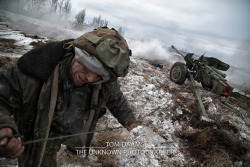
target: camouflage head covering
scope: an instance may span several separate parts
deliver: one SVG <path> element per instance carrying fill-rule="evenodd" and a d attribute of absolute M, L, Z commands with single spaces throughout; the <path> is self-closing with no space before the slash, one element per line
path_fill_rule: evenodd
<path fill-rule="evenodd" d="M 75 47 L 75 57 L 77 62 L 78 62 L 85 67 L 90 71 L 91 71 L 99 75 L 102 79 L 96 82 L 92 83 L 93 84 L 97 84 L 108 81 L 110 79 L 110 75 L 108 71 L 107 71 L 99 60 L 95 57 L 89 54 L 89 53 L 82 49 Z"/>
<path fill-rule="evenodd" d="M 82 49 L 89 53 L 91 55 L 95 56 L 104 66 L 109 72 L 110 73 L 112 78 L 123 77 L 127 76 L 130 61 L 131 51 L 128 47 L 126 40 L 119 34 L 119 32 L 114 29 L 110 29 L 106 27 L 104 28 L 99 28 L 92 31 L 84 34 L 78 38 L 74 40 L 73 45 L 78 48 Z"/>

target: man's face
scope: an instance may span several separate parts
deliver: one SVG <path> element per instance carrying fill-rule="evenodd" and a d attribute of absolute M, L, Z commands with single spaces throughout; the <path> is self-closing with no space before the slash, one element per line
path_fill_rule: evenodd
<path fill-rule="evenodd" d="M 80 86 L 85 83 L 88 83 L 95 82 L 101 79 L 101 77 L 97 74 L 93 72 L 89 71 L 83 66 L 76 61 L 75 58 L 72 61 L 71 70 L 71 74 L 74 82 L 76 86 Z"/>

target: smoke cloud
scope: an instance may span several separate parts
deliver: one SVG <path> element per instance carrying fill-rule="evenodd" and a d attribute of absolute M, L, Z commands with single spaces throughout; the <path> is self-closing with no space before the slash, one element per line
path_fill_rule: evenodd
<path fill-rule="evenodd" d="M 158 40 L 154 39 L 156 40 L 144 41 L 138 41 L 132 40 L 134 41 L 129 41 L 129 44 L 134 56 L 150 60 L 154 60 L 161 61 L 161 60 L 166 61 L 170 59 L 170 56 L 168 52 L 167 53 L 165 49 L 163 49 L 161 44 Z"/>

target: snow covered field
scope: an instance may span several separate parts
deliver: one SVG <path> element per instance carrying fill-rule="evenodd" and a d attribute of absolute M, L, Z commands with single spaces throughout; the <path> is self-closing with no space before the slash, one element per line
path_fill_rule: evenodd
<path fill-rule="evenodd" d="M 90 154 L 87 159 L 83 154 L 75 155 L 66 150 L 64 145 L 58 153 L 58 166 L 100 166 L 124 166 L 128 167 L 133 166 L 139 167 L 150 166 L 156 167 L 165 166 L 248 166 L 250 163 L 250 128 L 248 122 L 250 118 L 250 103 L 249 98 L 242 97 L 237 99 L 232 97 L 222 97 L 202 88 L 200 84 L 197 84 L 204 104 L 209 116 L 213 121 L 209 122 L 200 121 L 194 97 L 189 87 L 188 81 L 183 85 L 177 85 L 170 81 L 169 76 L 169 72 L 173 61 L 163 60 L 157 59 L 157 55 L 153 55 L 150 59 L 142 59 L 144 52 L 137 51 L 131 58 L 131 62 L 129 74 L 124 78 L 118 78 L 122 89 L 138 120 L 138 127 L 129 132 L 125 129 L 121 129 L 99 133 L 95 133 Z M 34 47 L 34 43 L 38 45 L 51 40 L 50 36 L 33 34 L 18 30 L 15 25 L 15 21 L 9 22 L 9 18 L 4 15 L 0 11 L 0 56 L 20 57 L 21 55 Z M 98 122 L 97 130 L 119 127 L 120 125 L 112 115 L 108 112 Z M 151 64 L 160 63 L 164 68 L 155 67 Z M 230 104 L 237 109 L 234 110 L 225 105 L 225 102 Z M 173 58 L 172 54 L 165 51 L 169 59 Z M 39 20 L 30 19 L 39 26 Z M 6 159 L 0 159 L 0 163 L 5 162 L 6 165 Z M 42 26 L 47 25 L 42 22 Z M 12 17 L 20 17 L 16 15 Z"/>

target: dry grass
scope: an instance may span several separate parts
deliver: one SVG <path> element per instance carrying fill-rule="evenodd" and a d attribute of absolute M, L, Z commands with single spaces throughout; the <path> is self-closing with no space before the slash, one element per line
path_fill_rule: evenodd
<path fill-rule="evenodd" d="M 4 56 L 0 56 L 0 68 L 4 66 L 6 64 L 14 60 L 13 58 L 8 57 Z"/>
<path fill-rule="evenodd" d="M 97 134 L 92 142 L 92 147 L 104 147 L 103 150 L 105 149 L 108 150 L 112 150 L 116 148 L 114 147 L 109 147 L 111 146 L 107 145 L 107 142 L 112 143 L 110 142 L 116 143 L 123 142 L 127 141 L 122 137 L 121 132 L 122 131 L 116 130 L 114 131 L 105 131 L 107 132 Z M 116 155 L 111 154 L 109 155 L 96 155 L 98 158 L 98 162 L 102 164 L 105 167 L 105 166 L 108 167 L 115 166 L 116 159 Z M 102 149 L 97 148 L 100 150 Z"/>
<path fill-rule="evenodd" d="M 15 45 L 16 40 L 12 39 L 10 39 L 0 38 L 0 44 L 1 52 L 4 53 L 13 53 L 15 49 L 19 49 L 22 47 Z"/>
<path fill-rule="evenodd" d="M 30 43 L 31 46 L 32 44 L 33 48 L 37 48 L 43 45 L 44 43 L 45 45 L 45 43 L 41 41 L 37 41 L 37 42 L 34 41 Z"/>
<path fill-rule="evenodd" d="M 233 135 L 229 133 L 224 130 L 226 125 L 224 122 L 220 122 L 218 118 L 215 123 L 200 122 L 196 125 L 196 129 L 192 130 L 193 131 L 184 130 L 176 132 L 176 135 L 186 141 L 187 148 L 182 152 L 187 153 L 196 160 L 195 166 L 201 166 L 199 165 L 208 166 L 232 166 L 231 162 L 240 161 L 244 158 L 243 156 L 247 153 L 248 148 L 245 144 Z"/>
<path fill-rule="evenodd" d="M 89 156 L 90 158 L 85 157 L 85 158 L 80 155 L 76 155 L 66 149 L 66 146 L 62 147 L 58 153 L 57 158 L 57 163 L 60 167 L 60 165 L 68 164 L 72 164 L 80 166 L 98 166 L 102 165 L 104 167 L 110 167 L 115 166 L 117 160 L 116 155 L 112 154 L 95 154 L 95 151 L 92 151 L 92 150 L 96 149 L 96 151 L 107 150 L 112 150 L 117 148 L 115 147 L 111 147 L 107 145 L 107 142 L 112 143 L 110 142 L 116 143 L 120 142 L 125 142 L 125 140 L 121 135 L 121 131 L 117 130 L 113 130 L 115 131 L 108 131 L 100 133 L 96 133 L 91 143 L 91 148 L 92 146 Z M 97 157 L 99 159 L 97 160 L 93 160 L 92 157 Z"/>

